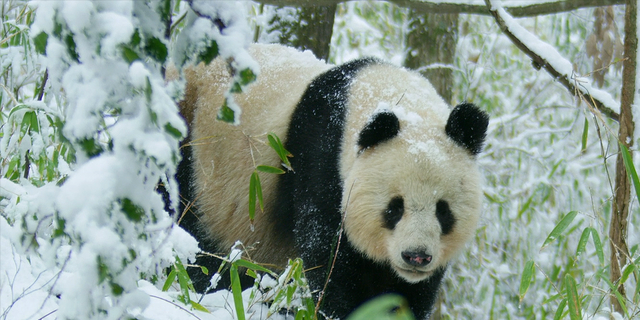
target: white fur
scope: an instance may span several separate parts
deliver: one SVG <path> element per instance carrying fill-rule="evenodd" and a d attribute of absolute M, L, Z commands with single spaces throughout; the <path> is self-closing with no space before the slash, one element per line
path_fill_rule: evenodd
<path fill-rule="evenodd" d="M 221 247 L 229 248 L 239 239 L 247 246 L 254 246 L 255 250 L 248 252 L 252 259 L 260 262 L 284 265 L 293 254 L 293 243 L 279 243 L 272 235 L 274 231 L 270 213 L 275 195 L 277 176 L 273 174 L 260 174 L 261 183 L 265 202 L 265 212 L 256 212 L 254 231 L 251 231 L 248 209 L 249 177 L 257 165 L 280 167 L 280 161 L 276 153 L 267 144 L 267 134 L 272 132 L 284 140 L 293 110 L 311 80 L 330 66 L 316 59 L 310 51 L 302 53 L 294 49 L 276 45 L 253 45 L 250 49 L 251 56 L 259 63 L 261 70 L 257 80 L 242 94 L 235 95 L 235 100 L 243 111 L 240 125 L 234 126 L 215 119 L 231 82 L 225 61 L 217 59 L 208 66 L 201 65 L 187 72 L 187 84 L 185 102 L 182 107 L 183 114 L 194 113 L 191 133 L 194 159 L 195 195 L 200 212 L 204 212 L 203 222 L 221 243 Z"/>
<path fill-rule="evenodd" d="M 350 241 L 362 252 L 372 259 L 390 264 L 399 275 L 411 283 L 426 279 L 436 268 L 444 266 L 474 233 L 481 206 L 481 191 L 479 174 L 474 159 L 466 150 L 457 145 L 445 135 L 444 129 L 450 110 L 431 85 L 422 77 L 412 72 L 387 65 L 377 65 L 366 68 L 359 73 L 350 90 L 349 111 L 345 139 L 342 146 L 341 173 L 344 182 L 343 208 L 346 212 L 345 229 Z M 380 105 L 394 112 L 400 120 L 400 134 L 395 138 L 358 154 L 357 139 L 360 132 L 370 117 Z M 383 228 L 382 214 L 387 207 L 389 200 L 397 196 L 404 197 L 405 210 L 402 218 L 393 230 Z M 442 237 L 439 222 L 435 215 L 437 202 L 442 199 L 448 202 L 456 220 L 452 233 Z M 423 268 L 417 268 L 404 264 L 401 254 L 404 250 L 425 249 L 432 255 L 432 262 Z"/>

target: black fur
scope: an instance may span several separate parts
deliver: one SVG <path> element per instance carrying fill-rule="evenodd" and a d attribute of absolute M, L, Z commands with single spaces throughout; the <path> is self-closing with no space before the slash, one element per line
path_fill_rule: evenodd
<path fill-rule="evenodd" d="M 279 182 L 276 212 L 280 230 L 292 230 L 296 247 L 305 264 L 306 273 L 311 289 L 317 296 L 324 287 L 332 261 L 342 218 L 341 203 L 344 185 L 340 177 L 339 167 L 340 147 L 343 139 L 348 91 L 352 80 L 363 67 L 380 62 L 373 59 L 361 59 L 334 68 L 316 78 L 309 86 L 293 114 L 285 145 L 292 154 L 291 164 L 294 171 L 286 173 Z M 365 257 L 351 245 L 343 233 L 334 267 L 324 295 L 321 308 L 330 316 L 344 318 L 368 299 L 386 293 L 395 292 L 405 297 L 418 318 L 424 319 L 432 307 L 445 270 L 441 270 L 425 281 L 413 285 L 399 277 L 389 265 L 381 265 Z M 367 142 L 381 139 L 364 138 Z M 367 129 L 371 132 L 381 131 L 377 129 Z M 366 147 L 371 143 L 363 143 Z"/>
<path fill-rule="evenodd" d="M 441 226 L 442 234 L 447 235 L 452 231 L 455 224 L 456 220 L 447 202 L 443 200 L 439 200 L 436 205 L 436 215 L 439 222 Z"/>
<path fill-rule="evenodd" d="M 176 176 L 179 186 L 180 199 L 179 208 L 180 215 L 176 219 L 180 223 L 179 225 L 199 241 L 199 247 L 206 252 L 218 254 L 220 256 L 225 256 L 231 248 L 221 248 L 212 238 L 199 219 L 198 214 L 202 214 L 197 209 L 193 187 L 193 174 L 192 163 L 193 163 L 191 146 L 189 146 L 188 141 L 184 141 L 181 146 L 181 151 L 182 159 L 178 166 Z M 198 255 L 195 262 L 196 265 L 208 268 L 208 274 L 205 274 L 201 268 L 189 267 L 187 270 L 196 291 L 202 293 L 209 287 L 211 276 L 217 271 L 222 261 L 219 259 L 209 255 Z M 230 287 L 231 283 L 228 273 L 223 273 L 217 287 L 211 290 Z M 247 277 L 240 277 L 242 288 L 247 288 L 253 285 L 253 278 Z"/>
<path fill-rule="evenodd" d="M 386 111 L 375 114 L 370 121 L 369 121 L 361 132 L 359 137 L 358 144 L 360 148 L 360 152 L 364 150 L 389 140 L 397 136 L 400 130 L 400 124 L 396 115 L 390 111 Z"/>
<path fill-rule="evenodd" d="M 474 156 L 481 153 L 489 121 L 489 118 L 487 114 L 471 103 L 462 103 L 454 108 L 451 113 L 447 122 L 445 129 L 446 134 L 454 141 L 461 146 L 467 149 Z"/>
<path fill-rule="evenodd" d="M 393 230 L 398 222 L 400 221 L 403 215 L 404 211 L 404 201 L 402 197 L 394 197 L 389 203 L 387 209 L 384 211 L 383 216 L 384 227 L 388 229 Z"/>

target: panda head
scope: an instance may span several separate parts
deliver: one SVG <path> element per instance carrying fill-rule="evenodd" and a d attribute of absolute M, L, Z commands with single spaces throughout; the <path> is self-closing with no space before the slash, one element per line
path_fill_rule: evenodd
<path fill-rule="evenodd" d="M 403 125 L 394 112 L 387 110 L 373 114 L 358 134 L 357 143 L 358 150 L 346 175 L 343 198 L 343 209 L 345 213 L 345 231 L 350 242 L 362 253 L 373 260 L 390 265 L 400 277 L 412 283 L 424 280 L 440 268 L 444 268 L 455 254 L 474 233 L 481 207 L 481 190 L 479 173 L 475 161 L 476 155 L 481 151 L 488 124 L 488 116 L 472 104 L 462 104 L 453 109 L 444 125 L 436 125 L 419 131 L 418 140 L 403 136 Z"/>

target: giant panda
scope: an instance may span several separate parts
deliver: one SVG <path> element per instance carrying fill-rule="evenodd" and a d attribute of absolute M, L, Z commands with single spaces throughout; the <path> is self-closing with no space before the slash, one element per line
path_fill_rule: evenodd
<path fill-rule="evenodd" d="M 450 108 L 423 76 L 374 58 L 359 59 L 334 67 L 314 58 L 313 54 L 278 45 L 251 45 L 249 52 L 261 67 L 258 80 L 233 98 L 242 109 L 240 125 L 232 125 L 215 120 L 231 81 L 227 63 L 217 59 L 208 66 L 201 65 L 186 71 L 187 89 L 180 109 L 190 125 L 190 147 L 179 170 L 180 190 L 194 201 L 192 218 L 185 217 L 186 227 L 196 234 L 208 252 L 227 252 L 238 239 L 249 248 L 245 255 L 256 262 L 283 267 L 290 258 L 302 257 L 311 290 L 317 295 L 324 289 L 322 313 L 326 317 L 343 319 L 365 301 L 385 293 L 396 293 L 403 296 L 416 316 L 421 320 L 429 316 L 448 264 L 474 233 L 481 209 L 481 184 L 476 158 L 483 148 L 489 117 L 476 106 L 466 103 Z M 265 143 L 267 134 L 272 132 L 280 137 L 292 156 L 285 175 L 264 174 L 260 176 L 265 204 L 264 213 L 258 211 L 252 226 L 248 214 L 248 193 L 249 177 L 257 165 L 281 166 L 280 157 Z M 199 291 L 208 287 L 208 279 L 198 270 L 192 273 Z M 215 270 L 217 258 L 203 257 L 197 262 Z"/>

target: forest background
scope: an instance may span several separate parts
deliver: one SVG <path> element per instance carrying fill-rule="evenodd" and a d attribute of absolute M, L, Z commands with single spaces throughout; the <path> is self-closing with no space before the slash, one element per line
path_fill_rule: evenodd
<path fill-rule="evenodd" d="M 282 275 L 240 295 L 235 289 L 204 297 L 191 292 L 182 271 L 197 251 L 195 242 L 178 227 L 155 190 L 157 180 L 167 186 L 175 208 L 179 199 L 174 178 L 180 143 L 187 130 L 176 110 L 184 82 L 164 82 L 164 70 L 169 61 L 180 67 L 190 62 L 209 61 L 217 54 L 234 60 L 239 88 L 248 85 L 255 71 L 243 48 L 250 42 L 279 42 L 311 51 L 318 57 L 336 65 L 361 56 L 377 56 L 423 73 L 451 105 L 471 100 L 491 115 L 487 144 L 479 160 L 484 176 L 485 207 L 475 239 L 450 267 L 434 319 L 536 319 L 557 318 L 634 319 L 640 315 L 640 211 L 638 203 L 637 148 L 640 136 L 633 120 L 640 117 L 637 2 L 613 0 L 484 2 L 474 1 L 304 2 L 266 1 L 261 2 L 105 1 L 32 2 L 3 0 L 2 5 L 0 120 L 0 234 L 0 310 L 2 319 L 104 319 L 131 318 L 168 319 L 176 315 L 204 319 L 284 317 L 275 307 L 305 308 L 304 282 Z M 265 307 L 263 299 L 280 301 Z"/>

